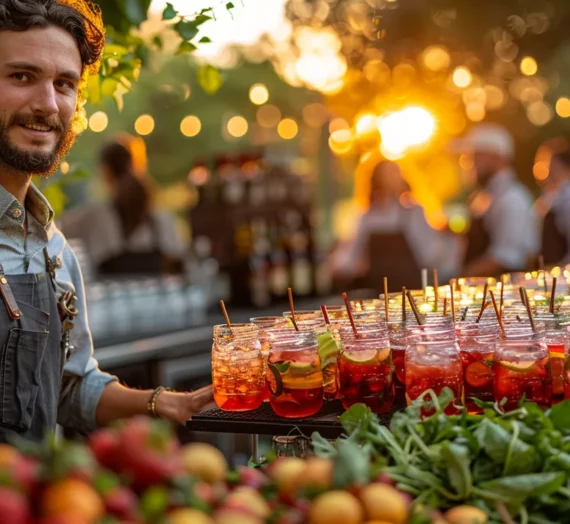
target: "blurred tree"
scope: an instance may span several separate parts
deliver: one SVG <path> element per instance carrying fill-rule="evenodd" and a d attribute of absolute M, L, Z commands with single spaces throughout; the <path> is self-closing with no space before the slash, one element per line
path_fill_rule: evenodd
<path fill-rule="evenodd" d="M 104 106 L 112 99 L 119 112 L 125 107 L 123 97 L 132 90 L 133 85 L 138 79 L 142 68 L 149 67 L 152 52 L 162 50 L 163 44 L 162 36 L 159 32 L 149 39 L 141 38 L 139 30 L 141 25 L 148 17 L 151 0 L 94 0 L 101 8 L 106 28 L 106 42 L 99 75 L 90 78 L 85 95 L 91 107 Z M 180 41 L 176 55 L 192 53 L 197 48 L 196 44 L 210 42 L 206 36 L 196 40 L 201 25 L 212 18 L 208 15 L 213 9 L 203 9 L 194 15 L 183 16 L 168 2 L 162 14 L 162 19 L 178 36 Z M 64 208 L 67 200 L 66 189 L 74 183 L 84 181 L 89 175 L 85 162 L 66 163 L 64 170 L 54 177 L 40 180 L 38 186 L 50 200 L 56 212 L 61 212 Z M 198 84 L 206 93 L 214 94 L 221 86 L 221 76 L 218 70 L 206 64 L 197 74 Z M 227 1 L 224 8 L 230 9 L 234 6 Z"/>

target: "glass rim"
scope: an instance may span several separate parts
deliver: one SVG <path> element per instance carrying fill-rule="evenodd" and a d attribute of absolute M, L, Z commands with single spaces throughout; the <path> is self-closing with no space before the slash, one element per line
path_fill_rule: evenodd
<path fill-rule="evenodd" d="M 363 326 L 356 323 L 357 330 L 359 335 L 361 334 L 374 333 L 379 332 L 379 338 L 389 338 L 387 328 L 384 326 L 377 324 L 376 323 L 374 327 L 370 326 Z M 352 328 L 351 324 L 340 326 L 339 331 L 342 339 L 342 334 L 348 334 L 354 337 L 355 340 L 359 340 L 359 338 Z"/>

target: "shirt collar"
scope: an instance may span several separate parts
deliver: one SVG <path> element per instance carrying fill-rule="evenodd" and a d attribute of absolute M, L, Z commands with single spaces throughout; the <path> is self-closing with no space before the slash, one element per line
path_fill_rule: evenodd
<path fill-rule="evenodd" d="M 48 229 L 53 221 L 55 214 L 49 202 L 33 183 L 31 183 L 26 196 L 25 207 L 30 213 L 44 229 Z M 7 213 L 15 208 L 22 208 L 16 198 L 0 184 L 0 218 L 5 216 Z"/>

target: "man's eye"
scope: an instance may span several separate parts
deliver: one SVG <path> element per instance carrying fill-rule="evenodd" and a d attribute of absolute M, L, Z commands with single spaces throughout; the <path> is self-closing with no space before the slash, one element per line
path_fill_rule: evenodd
<path fill-rule="evenodd" d="M 58 87 L 61 87 L 66 89 L 73 90 L 75 89 L 75 85 L 70 81 L 64 80 L 59 80 L 57 83 Z"/>
<path fill-rule="evenodd" d="M 26 73 L 15 73 L 11 75 L 11 77 L 23 83 L 28 81 L 30 80 L 30 76 Z"/>

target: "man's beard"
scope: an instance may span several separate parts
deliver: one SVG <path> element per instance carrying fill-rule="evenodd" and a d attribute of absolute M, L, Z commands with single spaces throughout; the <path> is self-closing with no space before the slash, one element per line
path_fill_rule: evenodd
<path fill-rule="evenodd" d="M 5 121 L 0 121 L 0 167 L 3 165 L 14 171 L 27 175 L 34 175 L 49 176 L 55 173 L 61 160 L 68 152 L 75 141 L 76 136 L 69 125 L 65 130 L 59 120 L 29 115 L 31 116 L 16 115 L 7 125 Z M 29 125 L 32 124 L 50 125 L 61 137 L 50 152 L 24 150 L 17 147 L 10 141 L 8 133 L 10 128 L 14 125 Z"/>

